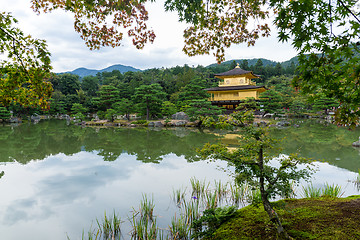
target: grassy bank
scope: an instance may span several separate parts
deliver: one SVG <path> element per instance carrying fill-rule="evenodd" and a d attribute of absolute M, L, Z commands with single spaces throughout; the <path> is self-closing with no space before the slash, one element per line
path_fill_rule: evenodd
<path fill-rule="evenodd" d="M 275 208 L 282 220 L 284 226 L 292 238 L 297 239 L 360 239 L 360 195 L 344 198 L 325 197 L 317 198 L 310 198 L 281 200 L 274 203 Z M 240 209 L 234 217 L 222 225 L 215 231 L 213 239 L 277 239 L 276 229 L 261 206 L 249 206 Z"/>

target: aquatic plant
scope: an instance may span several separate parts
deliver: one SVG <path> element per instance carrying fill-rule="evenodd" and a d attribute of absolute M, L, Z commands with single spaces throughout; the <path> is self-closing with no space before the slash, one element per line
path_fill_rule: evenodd
<path fill-rule="evenodd" d="M 215 184 L 215 190 L 216 194 L 218 197 L 219 202 L 221 202 L 223 198 L 227 196 L 228 192 L 227 186 L 228 188 L 228 183 L 222 184 L 221 180 L 217 181 L 215 180 L 214 186 Z"/>
<path fill-rule="evenodd" d="M 225 222 L 235 215 L 237 209 L 234 205 L 229 207 L 217 208 L 208 209 L 204 211 L 203 216 L 193 222 L 192 227 L 194 231 L 194 232 L 191 237 L 194 239 L 201 238 L 199 239 L 204 238 L 206 239 L 211 238 L 213 234 L 221 224 Z"/>
<path fill-rule="evenodd" d="M 180 189 L 174 190 L 173 188 L 173 194 L 172 199 L 176 204 L 179 208 L 185 199 L 186 193 L 186 188 L 184 189 Z"/>
<path fill-rule="evenodd" d="M 198 198 L 205 195 L 205 192 L 208 190 L 209 184 L 208 182 L 207 185 L 205 180 L 201 181 L 199 180 L 194 177 L 193 176 L 190 180 L 190 181 L 192 188 L 192 195 L 197 197 Z"/>
<path fill-rule="evenodd" d="M 182 216 L 178 217 L 177 218 L 176 215 L 172 218 L 171 225 L 169 226 L 170 234 L 170 239 L 175 240 L 185 240 L 190 239 L 190 223 L 187 218 Z"/>
<path fill-rule="evenodd" d="M 344 193 L 341 188 L 341 186 L 335 184 L 329 185 L 327 182 L 322 190 L 322 196 L 335 197 L 341 197 Z"/>
<path fill-rule="evenodd" d="M 121 238 L 121 226 L 120 226 L 123 222 L 119 216 L 115 214 L 115 210 L 112 217 L 108 217 L 105 211 L 104 216 L 104 217 L 101 222 L 97 219 L 96 218 L 97 227 L 93 229 L 91 225 L 86 238 L 84 231 L 82 233 L 82 240 L 116 240 L 116 239 L 120 240 Z M 67 235 L 67 239 L 70 240 L 70 239 Z"/>
<path fill-rule="evenodd" d="M 302 194 L 304 198 L 316 198 L 321 196 L 321 188 L 317 188 L 312 185 L 311 183 L 310 185 L 304 186 L 302 187 L 303 191 Z"/>
<path fill-rule="evenodd" d="M 146 194 L 143 194 L 143 198 L 140 204 L 139 210 L 137 210 L 133 209 L 132 215 L 130 219 L 132 227 L 133 231 L 132 229 L 131 235 L 133 239 L 140 239 L 145 240 L 150 239 L 148 240 L 156 239 L 158 234 L 159 228 L 158 230 L 156 217 L 154 215 L 154 211 L 155 205 L 153 201 L 153 198 L 149 199 Z"/>
<path fill-rule="evenodd" d="M 240 186 L 239 186 L 236 184 L 229 184 L 230 188 L 230 197 L 231 205 L 241 206 L 240 205 L 240 204 L 244 204 L 247 196 L 248 194 L 249 187 L 247 184 L 243 184 Z"/>

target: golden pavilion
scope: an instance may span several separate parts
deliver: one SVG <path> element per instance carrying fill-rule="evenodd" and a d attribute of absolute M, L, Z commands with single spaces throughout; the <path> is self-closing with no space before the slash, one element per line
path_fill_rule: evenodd
<path fill-rule="evenodd" d="M 218 87 L 204 89 L 211 95 L 210 100 L 213 105 L 217 105 L 229 109 L 235 109 L 239 103 L 243 102 L 247 98 L 253 98 L 256 100 L 258 100 L 260 92 L 261 93 L 267 90 L 264 86 L 256 86 L 256 83 L 251 80 L 255 78 L 259 78 L 259 76 L 252 73 L 252 71 L 246 71 L 242 69 L 238 65 L 233 69 L 229 71 L 217 74 L 214 75 L 221 80 Z"/>

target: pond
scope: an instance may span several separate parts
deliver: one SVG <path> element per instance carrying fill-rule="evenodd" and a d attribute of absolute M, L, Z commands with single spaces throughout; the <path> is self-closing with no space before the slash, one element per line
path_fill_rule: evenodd
<path fill-rule="evenodd" d="M 0 230 L 2 240 L 35 239 L 39 240 L 52 239 L 81 239 L 82 230 L 87 231 L 97 218 L 101 219 L 105 211 L 110 214 L 115 210 L 124 221 L 130 215 L 130 211 L 138 206 L 144 193 L 153 197 L 159 225 L 166 228 L 176 208 L 170 199 L 174 189 L 188 188 L 192 177 L 210 182 L 216 180 L 231 181 L 229 174 L 218 169 L 226 167 L 226 162 L 214 162 L 194 161 L 195 150 L 208 142 L 221 141 L 231 146 L 236 144 L 236 133 L 225 131 L 214 131 L 178 128 L 174 129 L 120 128 L 83 128 L 78 126 L 66 125 L 65 121 L 51 120 L 34 124 L 24 124 L 17 126 L 0 126 L 0 171 L 6 172 L 0 181 Z M 324 161 L 317 163 L 319 170 L 313 177 L 313 184 L 320 187 L 326 182 L 330 184 L 335 183 L 341 185 L 345 196 L 360 193 L 352 182 L 356 178 L 360 162 L 359 150 L 350 146 L 360 135 L 360 130 L 351 131 L 331 125 L 325 126 L 311 121 L 296 123 L 301 126 L 272 130 L 272 134 L 278 138 L 287 137 L 282 143 L 284 155 L 298 151 L 300 155 Z"/>

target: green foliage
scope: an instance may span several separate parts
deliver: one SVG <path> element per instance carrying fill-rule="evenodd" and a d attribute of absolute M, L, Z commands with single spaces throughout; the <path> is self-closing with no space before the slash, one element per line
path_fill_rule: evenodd
<path fill-rule="evenodd" d="M 235 121 L 236 119 L 236 125 L 241 126 L 245 126 L 254 122 L 254 117 L 252 109 L 247 111 L 236 111 L 231 114 L 231 116 Z"/>
<path fill-rule="evenodd" d="M 81 89 L 82 89 L 86 92 L 88 96 L 96 96 L 96 94 L 99 88 L 99 80 L 97 77 L 93 76 L 87 76 L 83 78 L 81 84 Z"/>
<path fill-rule="evenodd" d="M 84 113 L 88 111 L 88 109 L 84 107 L 83 106 L 83 105 L 78 103 L 74 103 L 72 106 L 71 110 L 74 114 L 79 113 Z"/>
<path fill-rule="evenodd" d="M 297 96 L 293 98 L 289 108 L 290 112 L 295 116 L 301 116 L 306 112 L 307 106 L 306 100 L 303 98 L 305 97 Z"/>
<path fill-rule="evenodd" d="M 50 62 L 50 53 L 48 52 L 46 42 L 42 40 L 32 38 L 30 35 L 26 35 L 18 28 L 14 26 L 18 21 L 9 13 L 2 12 L 0 15 L 0 52 L 4 57 L 0 62 L 0 104 L 4 106 L 8 106 L 12 103 L 19 104 L 25 107 L 40 107 L 44 109 L 48 108 L 47 100 L 51 97 L 52 88 L 51 84 L 47 79 L 49 80 L 51 67 Z"/>
<path fill-rule="evenodd" d="M 334 109 L 340 105 L 338 101 L 335 100 L 337 99 L 327 97 L 322 94 L 319 95 L 321 96 L 316 96 L 313 103 L 312 107 L 314 111 L 324 111 L 325 114 L 328 114 L 328 110 L 333 109 Z"/>
<path fill-rule="evenodd" d="M 136 120 L 132 122 L 132 124 L 145 125 L 149 124 L 148 123 L 148 121 L 146 120 Z"/>
<path fill-rule="evenodd" d="M 206 80 L 198 77 L 193 79 L 187 84 L 187 85 L 182 88 L 181 89 L 180 91 L 178 100 L 184 102 L 182 101 L 197 100 L 201 100 L 206 99 L 210 96 L 209 95 L 204 89 L 206 88 Z"/>
<path fill-rule="evenodd" d="M 311 185 L 309 185 L 305 187 L 303 185 L 303 193 L 304 197 L 309 198 L 317 198 L 321 196 L 321 190 L 322 189 L 314 187 L 311 183 Z"/>
<path fill-rule="evenodd" d="M 282 102 L 283 100 L 281 94 L 275 90 L 271 89 L 261 93 L 260 98 L 260 103 L 262 106 L 262 110 L 267 113 L 280 113 L 283 106 Z"/>
<path fill-rule="evenodd" d="M 177 108 L 176 108 L 175 104 L 174 104 L 169 101 L 164 101 L 162 104 L 161 108 L 161 112 L 163 116 L 170 117 L 177 112 Z"/>
<path fill-rule="evenodd" d="M 117 113 L 116 110 L 112 109 L 107 109 L 105 113 L 105 119 L 110 120 L 108 121 L 113 122 L 117 115 L 115 114 Z"/>
<path fill-rule="evenodd" d="M 161 84 L 154 83 L 156 84 L 146 85 L 141 85 L 140 87 L 136 88 L 135 87 L 135 92 L 133 98 L 134 103 L 138 103 L 137 106 L 141 113 L 145 115 L 147 120 L 149 120 L 151 116 L 155 116 L 157 114 L 161 113 L 161 107 L 164 97 L 165 99 L 166 94 L 163 90 L 163 88 L 159 85 Z"/>
<path fill-rule="evenodd" d="M 243 136 L 239 142 L 240 146 L 234 150 L 230 150 L 225 146 L 221 144 L 205 145 L 203 149 L 199 150 L 200 156 L 204 159 L 220 159 L 226 161 L 235 168 L 235 180 L 239 185 L 246 183 L 260 190 L 262 204 L 270 219 L 277 225 L 279 234 L 285 238 L 289 238 L 283 227 L 279 217 L 270 204 L 269 199 L 279 196 L 286 196 L 291 194 L 293 183 L 298 183 L 302 179 L 308 180 L 313 171 L 310 159 L 303 158 L 293 154 L 286 156 L 277 156 L 276 160 L 278 163 L 277 167 L 269 162 L 279 153 L 273 150 L 277 141 L 269 137 L 268 132 L 264 129 L 260 128 L 246 127 Z M 302 169 L 298 168 L 300 163 L 306 166 Z"/>
<path fill-rule="evenodd" d="M 131 100 L 124 98 L 117 102 L 116 102 L 112 105 L 116 112 L 122 115 L 125 115 L 126 119 L 129 120 L 130 120 L 130 113 L 131 113 L 135 110 L 133 102 Z"/>
<path fill-rule="evenodd" d="M 305 187 L 303 185 L 303 193 L 304 197 L 309 198 L 329 197 L 335 197 L 337 198 L 342 196 L 343 194 L 343 192 L 340 186 L 333 184 L 334 185 L 329 185 L 327 182 L 323 188 L 317 188 L 312 185 L 312 184 Z"/>
<path fill-rule="evenodd" d="M 119 99 L 119 92 L 117 88 L 111 85 L 103 85 L 98 92 L 99 96 L 98 98 L 94 98 L 94 103 L 97 104 L 98 104 L 98 109 L 105 111 L 110 108 L 111 108 L 113 104 L 117 102 Z"/>
<path fill-rule="evenodd" d="M 11 116 L 11 114 L 9 110 L 5 107 L 0 106 L 0 120 L 3 121 L 8 120 Z"/>
<path fill-rule="evenodd" d="M 211 102 L 206 100 L 192 100 L 188 102 L 189 106 L 186 110 L 185 108 L 185 112 L 190 118 L 190 120 L 202 119 L 202 117 L 208 116 L 212 116 L 216 118 L 216 117 L 224 112 L 224 109 L 218 107 L 211 104 Z"/>
<path fill-rule="evenodd" d="M 218 208 L 212 209 L 208 209 L 204 211 L 202 216 L 198 219 L 194 220 L 192 227 L 195 231 L 191 238 L 193 238 L 197 239 L 198 238 L 209 238 L 213 237 L 214 232 L 218 229 L 218 227 L 233 217 L 236 213 L 236 207 L 232 206 L 228 207 Z"/>
<path fill-rule="evenodd" d="M 228 118 L 229 117 L 220 115 L 221 116 L 198 116 L 198 118 L 196 119 L 200 120 L 201 124 L 201 126 L 203 126 L 207 128 L 227 129 L 233 128 L 231 127 L 234 126 L 230 123 Z"/>
<path fill-rule="evenodd" d="M 74 114 L 73 117 L 78 120 L 82 121 L 85 120 L 86 116 L 84 114 L 79 112 L 79 113 Z"/>
<path fill-rule="evenodd" d="M 54 89 L 59 90 L 62 92 L 62 93 L 66 95 L 71 94 L 76 94 L 79 89 L 80 89 L 80 85 L 79 76 L 72 74 L 66 73 L 58 76 L 57 80 L 58 82 L 57 87 Z"/>
<path fill-rule="evenodd" d="M 247 98 L 242 102 L 240 103 L 236 109 L 237 110 L 245 111 L 250 110 L 257 110 L 259 109 L 259 105 L 254 98 L 250 97 L 252 98 Z"/>

